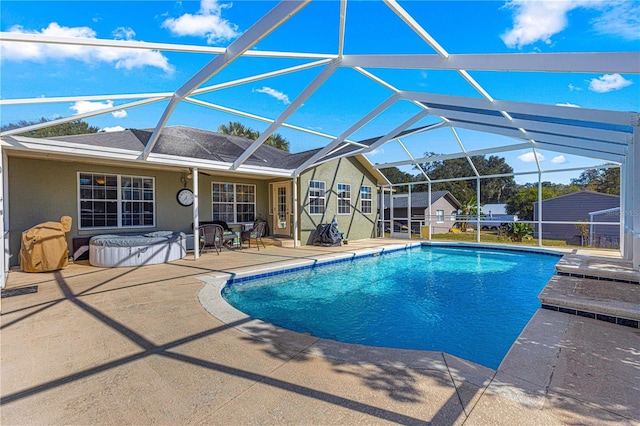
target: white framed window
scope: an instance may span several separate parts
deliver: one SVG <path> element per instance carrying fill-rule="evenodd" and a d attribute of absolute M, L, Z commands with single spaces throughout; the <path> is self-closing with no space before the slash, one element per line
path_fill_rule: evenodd
<path fill-rule="evenodd" d="M 98 173 L 86 172 L 78 172 L 78 185 L 79 229 L 153 227 L 155 226 L 155 179 L 151 177 Z"/>
<path fill-rule="evenodd" d="M 325 210 L 326 193 L 325 188 L 325 182 L 321 181 L 311 180 L 309 183 L 309 214 L 324 214 Z"/>
<path fill-rule="evenodd" d="M 217 221 L 223 221 L 229 223 L 246 223 L 255 221 L 256 203 L 256 186 L 249 184 L 226 183 L 212 182 L 212 220 Z"/>
<path fill-rule="evenodd" d="M 338 211 L 337 209 L 338 214 L 351 214 L 351 184 L 344 184 L 338 183 L 337 188 Z"/>
<path fill-rule="evenodd" d="M 368 186 L 361 186 L 361 204 L 360 209 L 362 214 L 371 214 L 373 210 L 372 207 L 372 187 Z"/>
<path fill-rule="evenodd" d="M 436 210 L 436 222 L 439 223 L 444 223 L 444 210 Z"/>
<path fill-rule="evenodd" d="M 456 220 L 457 214 L 457 210 L 453 210 L 452 212 L 451 210 L 450 220 L 453 222 L 457 221 Z"/>

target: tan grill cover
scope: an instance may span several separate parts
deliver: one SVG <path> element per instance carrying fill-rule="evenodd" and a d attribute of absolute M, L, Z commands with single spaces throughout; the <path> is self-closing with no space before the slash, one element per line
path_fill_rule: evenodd
<path fill-rule="evenodd" d="M 68 216 L 63 216 L 59 222 L 48 222 L 42 223 L 22 233 L 20 256 L 20 265 L 22 270 L 26 272 L 43 272 L 59 270 L 67 265 L 68 255 L 68 247 L 65 234 L 71 230 L 72 218 Z"/>

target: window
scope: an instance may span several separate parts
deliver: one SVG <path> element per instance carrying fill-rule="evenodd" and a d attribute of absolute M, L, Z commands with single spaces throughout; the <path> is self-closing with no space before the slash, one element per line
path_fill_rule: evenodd
<path fill-rule="evenodd" d="M 309 183 L 309 214 L 323 214 L 325 211 L 325 182 L 311 180 Z"/>
<path fill-rule="evenodd" d="M 372 187 L 368 186 L 362 186 L 361 189 L 361 210 L 360 208 L 362 214 L 372 214 Z"/>
<path fill-rule="evenodd" d="M 444 210 L 437 210 L 436 213 L 436 222 L 439 223 L 443 223 L 444 221 Z"/>
<path fill-rule="evenodd" d="M 223 221 L 229 223 L 245 223 L 255 221 L 256 203 L 256 189 L 255 185 L 227 183 L 220 183 L 212 182 L 212 220 L 217 221 Z"/>
<path fill-rule="evenodd" d="M 340 182 L 337 186 L 338 192 L 337 196 L 338 202 L 338 214 L 351 214 L 351 193 L 350 184 L 340 184 Z"/>
<path fill-rule="evenodd" d="M 154 178 L 148 177 L 79 172 L 78 176 L 79 188 L 79 229 L 100 228 L 143 227 L 155 227 L 155 197 Z"/>
<path fill-rule="evenodd" d="M 455 210 L 451 211 L 450 221 L 451 220 L 453 222 L 457 221 L 456 220 L 457 214 L 457 210 Z"/>

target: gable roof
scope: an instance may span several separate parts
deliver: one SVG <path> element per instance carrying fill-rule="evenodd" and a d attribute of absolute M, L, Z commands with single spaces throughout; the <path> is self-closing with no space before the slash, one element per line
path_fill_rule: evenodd
<path fill-rule="evenodd" d="M 411 204 L 412 208 L 425 208 L 429 207 L 429 192 L 411 192 Z M 459 209 L 463 205 L 448 191 L 445 190 L 441 191 L 431 191 L 431 200 L 432 204 L 442 198 L 447 198 L 452 205 Z M 394 208 L 406 208 L 407 206 L 408 197 L 402 197 L 394 200 Z M 390 208 L 390 194 L 386 193 L 384 195 L 384 204 L 385 208 Z"/>

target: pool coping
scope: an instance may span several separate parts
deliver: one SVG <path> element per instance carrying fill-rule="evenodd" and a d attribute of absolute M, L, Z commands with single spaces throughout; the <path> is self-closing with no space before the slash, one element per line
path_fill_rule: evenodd
<path fill-rule="evenodd" d="M 445 352 L 378 347 L 347 343 L 315 337 L 309 334 L 295 332 L 251 317 L 231 306 L 222 295 L 224 288 L 231 283 L 323 265 L 409 249 L 424 245 L 479 248 L 472 244 L 444 242 L 422 242 L 402 244 L 393 244 L 380 247 L 354 250 L 353 252 L 326 255 L 313 259 L 300 259 L 281 262 L 264 267 L 249 267 L 234 273 L 222 273 L 196 277 L 205 284 L 198 294 L 198 299 L 205 310 L 219 320 L 243 333 L 281 348 L 311 355 L 340 361 L 363 364 L 390 365 L 397 367 L 431 370 L 435 370 L 451 375 L 454 379 L 468 382 L 481 387 L 487 387 L 492 382 L 511 353 L 511 348 L 506 354 L 497 370 L 492 369 Z M 561 252 L 544 249 L 519 247 L 510 251 L 531 252 L 561 256 Z M 492 245 L 483 247 L 501 250 L 510 250 L 509 246 Z M 528 323 L 511 347 L 516 345 L 522 334 L 529 325 Z"/>

